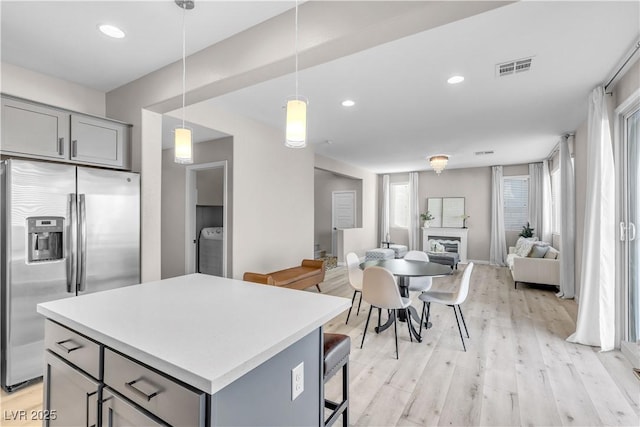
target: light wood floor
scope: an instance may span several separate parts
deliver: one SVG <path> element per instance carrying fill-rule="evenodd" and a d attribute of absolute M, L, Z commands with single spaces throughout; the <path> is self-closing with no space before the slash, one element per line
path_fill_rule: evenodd
<path fill-rule="evenodd" d="M 602 353 L 593 348 L 565 342 L 565 338 L 575 331 L 577 304 L 572 300 L 559 300 L 550 288 L 521 285 L 515 290 L 508 269 L 476 264 L 471 279 L 470 293 L 462 307 L 471 337 L 467 345 L 467 352 L 463 352 L 452 308 L 432 304 L 432 328 L 425 333 L 423 343 L 410 342 L 406 328 L 398 327 L 400 359 L 396 360 L 392 328 L 376 335 L 371 326 L 377 319 L 374 311 L 363 349 L 359 348 L 369 306 L 364 301 L 358 317 L 353 313 L 345 326 L 346 312 L 327 324 L 324 331 L 349 334 L 353 340 L 350 361 L 350 424 L 360 426 L 431 426 L 435 425 L 540 426 L 640 425 L 640 383 L 633 374 L 631 366 L 618 351 Z M 344 269 L 329 271 L 322 291 L 351 298 L 353 292 L 348 285 Z M 458 272 L 452 277 L 434 279 L 434 286 L 449 287 L 456 283 L 462 275 Z M 339 397 L 339 384 L 334 377 L 326 393 Z M 411 295 L 415 306 L 419 307 L 417 295 Z"/>
<path fill-rule="evenodd" d="M 470 334 L 466 353 L 462 348 L 451 308 L 432 305 L 432 328 L 427 331 L 423 343 L 410 342 L 405 327 L 398 327 L 400 360 L 396 360 L 392 328 L 376 335 L 371 327 L 377 322 L 374 313 L 363 349 L 359 347 L 369 305 L 363 302 L 359 316 L 352 312 L 349 324 L 345 326 L 346 312 L 326 324 L 325 331 L 349 334 L 353 340 L 350 365 L 350 424 L 360 426 L 425 426 L 440 425 L 535 426 L 640 425 L 640 382 L 634 377 L 631 367 L 619 351 L 600 353 L 595 349 L 566 342 L 565 338 L 574 331 L 577 307 L 574 301 L 557 299 L 552 290 L 521 285 L 515 290 L 507 269 L 484 265 L 475 265 L 469 297 L 462 307 Z M 42 383 L 8 394 L 0 392 L 0 426 L 41 425 L 37 422 L 18 423 L 3 419 L 7 411 L 38 409 L 42 404 Z M 324 293 L 352 298 L 352 289 L 348 286 L 344 268 L 329 270 L 322 288 Z M 339 373 L 327 386 L 328 397 L 340 395 Z M 434 286 L 451 287 L 460 276 L 460 271 L 451 277 L 436 279 Z M 414 305 L 419 306 L 414 294 Z"/>

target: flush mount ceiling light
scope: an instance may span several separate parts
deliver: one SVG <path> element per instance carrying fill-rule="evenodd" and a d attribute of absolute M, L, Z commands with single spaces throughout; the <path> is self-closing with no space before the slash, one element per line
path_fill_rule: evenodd
<path fill-rule="evenodd" d="M 125 37 L 125 33 L 119 28 L 115 26 L 107 24 L 103 24 L 98 26 L 98 29 L 104 34 L 110 37 L 120 39 Z"/>
<path fill-rule="evenodd" d="M 296 0 L 295 7 L 295 96 L 288 98 L 286 106 L 286 119 L 285 142 L 285 146 L 291 148 L 302 148 L 306 147 L 307 126 L 306 120 L 307 116 L 307 108 L 308 102 L 306 98 L 299 96 L 298 91 L 298 1 Z"/>
<path fill-rule="evenodd" d="M 439 175 L 445 168 L 448 162 L 448 160 L 449 156 L 445 155 L 437 155 L 435 156 L 431 156 L 429 159 L 430 164 L 433 170 Z"/>
<path fill-rule="evenodd" d="M 355 101 L 348 99 L 343 101 L 342 101 L 341 105 L 345 107 L 351 107 L 355 105 Z"/>
<path fill-rule="evenodd" d="M 192 130 L 185 127 L 185 105 L 186 83 L 186 30 L 185 21 L 186 11 L 194 8 L 194 0 L 175 0 L 175 3 L 183 10 L 182 27 L 182 127 L 175 128 L 174 133 L 174 163 L 189 164 L 193 163 L 193 153 Z"/>
<path fill-rule="evenodd" d="M 464 82 L 464 77 L 462 76 L 457 75 L 449 78 L 447 81 L 450 84 L 457 84 L 462 82 L 463 80 Z"/>

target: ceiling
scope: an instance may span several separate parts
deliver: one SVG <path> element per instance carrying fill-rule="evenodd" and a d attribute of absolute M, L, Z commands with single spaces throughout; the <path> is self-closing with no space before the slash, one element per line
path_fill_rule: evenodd
<path fill-rule="evenodd" d="M 518 2 L 310 68 L 299 72 L 300 93 L 309 99 L 309 141 L 317 153 L 380 173 L 429 169 L 426 156 L 443 153 L 451 156 L 449 168 L 526 163 L 547 157 L 563 132 L 572 131 L 587 119 L 587 94 L 597 85 L 604 82 L 640 35 L 640 2 L 570 1 L 540 2 Z M 181 12 L 172 0 L 129 2 L 15 2 L 2 0 L 2 61 L 107 92 L 181 58 Z M 187 13 L 187 52 L 195 52 L 292 8 L 292 2 L 196 1 L 196 9 Z M 294 92 L 293 73 L 205 101 L 218 108 L 224 108 L 280 129 L 284 127 L 283 101 Z M 497 78 L 495 64 L 532 56 L 531 71 Z M 117 23 L 128 35 L 124 40 L 110 40 L 95 30 L 101 22 Z M 195 137 L 205 141 L 224 135 L 214 131 L 194 129 Z M 448 85 L 445 80 L 456 73 L 466 77 L 459 85 Z M 357 103 L 348 110 L 339 103 L 348 97 Z M 475 156 L 476 151 L 495 151 L 492 155 Z"/>
<path fill-rule="evenodd" d="M 183 12 L 173 0 L 105 1 L 83 0 L 77 1 L 21 1 L 1 0 L 1 56 L 3 61 L 102 91 L 107 92 L 182 58 L 182 24 Z M 213 1 L 195 0 L 196 8 L 185 13 L 187 56 L 292 8 L 291 1 Z M 110 38 L 97 31 L 98 25 L 106 23 L 118 26 L 127 34 L 123 40 Z"/>

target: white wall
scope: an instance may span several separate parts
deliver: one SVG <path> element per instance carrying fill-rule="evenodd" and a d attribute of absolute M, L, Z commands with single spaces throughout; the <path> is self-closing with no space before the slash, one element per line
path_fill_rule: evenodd
<path fill-rule="evenodd" d="M 74 83 L 55 78 L 3 62 L 0 65 L 1 69 L 0 76 L 0 91 L 3 93 L 70 110 L 104 117 L 106 109 L 105 93 L 97 90 L 87 88 Z"/>
<path fill-rule="evenodd" d="M 313 258 L 314 155 L 311 146 L 304 149 L 287 149 L 283 143 L 283 129 L 274 129 L 259 123 L 201 103 L 188 107 L 186 113 L 190 121 L 225 133 L 233 136 L 233 256 L 233 278 L 242 278 L 243 272 L 268 272 L 301 264 L 302 258 Z"/>

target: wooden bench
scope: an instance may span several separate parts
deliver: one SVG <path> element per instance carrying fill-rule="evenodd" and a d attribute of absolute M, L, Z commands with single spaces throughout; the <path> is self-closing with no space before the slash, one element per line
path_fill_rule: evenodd
<path fill-rule="evenodd" d="M 320 260 L 304 259 L 300 266 L 285 269 L 265 274 L 249 272 L 245 272 L 243 276 L 243 280 L 251 282 L 302 290 L 315 285 L 320 293 L 321 291 L 319 284 L 324 281 L 325 271 L 324 260 Z"/>

